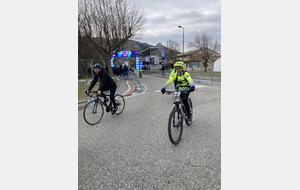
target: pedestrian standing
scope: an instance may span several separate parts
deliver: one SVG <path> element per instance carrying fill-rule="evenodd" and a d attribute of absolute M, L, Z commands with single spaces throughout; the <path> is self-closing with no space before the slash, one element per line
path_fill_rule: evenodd
<path fill-rule="evenodd" d="M 124 73 L 124 78 L 128 79 L 128 69 L 127 65 L 124 65 L 123 71 Z M 127 77 L 126 78 L 126 76 L 127 76 Z"/>
<path fill-rule="evenodd" d="M 165 68 L 163 64 L 162 69 L 162 75 L 164 78 L 164 74 Z"/>
<path fill-rule="evenodd" d="M 123 76 L 123 67 L 121 63 L 120 68 L 120 76 Z"/>

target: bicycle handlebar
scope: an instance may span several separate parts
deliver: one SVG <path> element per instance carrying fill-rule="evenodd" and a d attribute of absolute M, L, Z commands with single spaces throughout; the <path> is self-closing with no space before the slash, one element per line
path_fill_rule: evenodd
<path fill-rule="evenodd" d="M 166 94 L 171 95 L 169 94 L 176 92 L 174 91 L 165 91 Z M 180 91 L 182 93 L 186 93 L 191 91 L 189 90 L 184 90 Z"/>
<path fill-rule="evenodd" d="M 96 93 L 97 96 L 98 97 L 105 97 L 107 95 L 103 94 L 99 95 L 97 93 L 99 91 L 90 91 L 88 94 L 87 91 L 84 92 L 90 97 L 94 97 L 89 94 L 92 93 Z"/>
<path fill-rule="evenodd" d="M 176 92 L 174 91 L 166 91 L 165 93 L 169 95 L 172 93 Z"/>

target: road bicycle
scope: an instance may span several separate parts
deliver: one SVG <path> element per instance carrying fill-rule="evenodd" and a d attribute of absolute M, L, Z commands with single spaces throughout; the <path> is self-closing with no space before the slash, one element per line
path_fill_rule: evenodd
<path fill-rule="evenodd" d="M 188 102 L 190 109 L 191 118 L 189 120 L 187 117 L 187 112 L 185 107 L 180 96 L 182 92 L 183 93 L 187 93 L 190 92 L 189 90 L 179 91 L 177 86 L 177 88 L 175 88 L 175 91 L 166 91 L 166 95 L 167 93 L 169 95 L 173 93 L 173 109 L 170 114 L 169 116 L 168 125 L 168 135 L 171 142 L 175 145 L 177 145 L 180 141 L 182 136 L 183 130 L 183 121 L 184 119 L 186 123 L 189 127 L 192 124 L 193 112 L 192 102 L 190 98 L 188 98 Z"/>
<path fill-rule="evenodd" d="M 110 100 L 109 104 L 107 104 L 108 100 L 107 95 L 108 97 L 110 96 L 105 94 L 97 95 L 97 92 L 98 91 L 92 91 L 89 93 L 95 93 L 96 95 L 94 96 L 89 95 L 91 94 L 86 94 L 90 97 L 92 97 L 92 98 L 86 105 L 84 109 L 83 114 L 84 119 L 87 123 L 91 125 L 95 125 L 99 123 L 103 117 L 104 113 L 104 110 L 103 105 L 106 109 L 106 111 L 107 113 L 112 111 L 113 110 L 112 101 Z M 116 94 L 114 97 L 118 109 L 115 114 L 117 115 L 121 114 L 125 107 L 125 101 L 124 97 L 120 94 Z M 99 98 L 102 97 L 103 97 L 104 100 L 103 101 Z"/>

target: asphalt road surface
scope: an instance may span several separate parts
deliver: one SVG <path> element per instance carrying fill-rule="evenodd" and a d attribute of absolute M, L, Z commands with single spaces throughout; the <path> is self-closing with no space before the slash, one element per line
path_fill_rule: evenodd
<path fill-rule="evenodd" d="M 113 115 L 105 112 L 103 118 L 99 124 L 92 126 L 84 122 L 83 115 L 83 109 L 78 111 L 78 190 L 97 189 L 210 189 L 221 189 L 221 85 L 216 85 L 210 86 L 196 82 L 196 90 L 190 94 L 193 104 L 194 113 L 192 126 L 187 126 L 184 121 L 184 125 L 182 138 L 179 144 L 175 146 L 169 140 L 167 131 L 168 119 L 172 106 L 172 95 L 162 95 L 160 91 L 167 79 L 144 75 L 140 82 L 148 88 L 143 92 L 125 98 L 126 104 L 125 109 L 121 115 Z M 166 90 L 173 90 L 173 83 Z"/>

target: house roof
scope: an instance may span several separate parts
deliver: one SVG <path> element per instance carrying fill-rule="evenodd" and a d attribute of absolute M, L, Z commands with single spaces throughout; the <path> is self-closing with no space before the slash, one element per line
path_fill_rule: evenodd
<path fill-rule="evenodd" d="M 220 58 L 218 59 L 213 63 L 221 64 L 221 58 Z"/>
<path fill-rule="evenodd" d="M 184 52 L 184 55 L 189 55 L 197 53 L 200 53 L 201 50 L 199 49 L 195 50 L 186 52 Z M 212 50 L 209 50 L 217 54 L 221 54 Z M 182 56 L 183 53 L 179 53 L 181 54 L 177 54 L 177 56 Z"/>
<path fill-rule="evenodd" d="M 158 47 L 148 47 L 148 48 L 139 52 L 140 54 L 140 56 L 147 56 L 151 54 L 151 52 L 152 52 L 158 49 Z"/>

